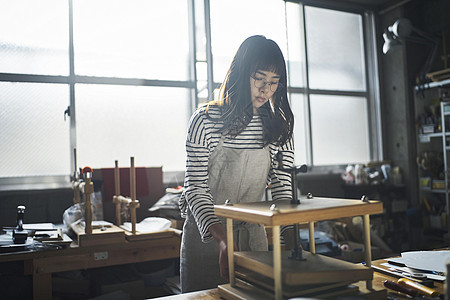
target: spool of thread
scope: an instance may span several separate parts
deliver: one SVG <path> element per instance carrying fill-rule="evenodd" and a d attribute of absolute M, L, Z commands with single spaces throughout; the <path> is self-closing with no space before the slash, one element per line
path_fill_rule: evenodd
<path fill-rule="evenodd" d="M 439 296 L 439 293 L 437 291 L 423 285 L 417 282 L 405 278 L 401 278 L 396 282 L 399 284 L 416 290 L 420 293 L 427 296 L 431 297 L 435 297 Z"/>

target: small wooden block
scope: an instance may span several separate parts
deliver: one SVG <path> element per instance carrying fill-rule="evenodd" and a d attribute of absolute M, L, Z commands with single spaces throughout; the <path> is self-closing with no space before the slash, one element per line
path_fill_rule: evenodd
<path fill-rule="evenodd" d="M 84 227 L 77 225 L 79 226 L 72 226 L 73 231 L 75 232 L 78 238 L 78 245 L 81 246 L 95 245 L 108 244 L 121 243 L 125 242 L 125 235 L 124 230 L 114 225 L 109 225 L 103 226 L 99 228 L 94 227 L 91 234 L 86 234 L 84 231 Z"/>

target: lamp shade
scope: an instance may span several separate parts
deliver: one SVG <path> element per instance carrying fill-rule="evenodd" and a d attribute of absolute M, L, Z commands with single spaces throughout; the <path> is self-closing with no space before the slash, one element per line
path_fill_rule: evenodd
<path fill-rule="evenodd" d="M 401 38 L 406 38 L 410 37 L 414 29 L 410 20 L 403 18 L 399 18 L 393 25 L 389 27 L 389 31 L 391 31 L 394 35 L 395 36 Z"/>
<path fill-rule="evenodd" d="M 399 45 L 402 45 L 403 42 L 412 42 L 426 45 L 431 46 L 431 49 L 424 64 L 419 73 L 418 76 L 420 82 L 423 83 L 427 81 L 426 75 L 431 68 L 432 63 L 436 54 L 439 43 L 439 39 L 428 33 L 413 26 L 410 20 L 404 18 L 400 18 L 392 25 L 387 27 L 383 33 L 384 44 L 383 45 L 383 53 L 385 54 L 393 48 Z"/>
<path fill-rule="evenodd" d="M 386 29 L 383 34 L 384 43 L 383 46 L 383 53 L 385 54 L 392 49 L 402 44 L 400 40 L 395 38 L 395 37 L 392 32 L 388 29 Z"/>

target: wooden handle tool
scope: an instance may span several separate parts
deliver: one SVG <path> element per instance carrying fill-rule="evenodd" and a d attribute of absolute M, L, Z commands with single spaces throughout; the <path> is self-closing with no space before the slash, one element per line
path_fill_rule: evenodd
<path fill-rule="evenodd" d="M 393 290 L 399 292 L 409 295 L 413 297 L 417 296 L 420 293 L 416 290 L 403 285 L 401 285 L 393 281 L 387 280 L 386 281 L 385 279 L 384 284 L 385 287 Z"/>
<path fill-rule="evenodd" d="M 428 287 L 417 282 L 410 280 L 406 278 L 401 278 L 397 280 L 398 284 L 411 288 L 417 291 L 421 294 L 431 297 L 435 297 L 439 296 L 439 293 L 435 290 Z"/>

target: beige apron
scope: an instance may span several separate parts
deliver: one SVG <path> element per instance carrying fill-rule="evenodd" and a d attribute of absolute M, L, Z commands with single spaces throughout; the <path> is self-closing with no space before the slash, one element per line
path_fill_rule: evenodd
<path fill-rule="evenodd" d="M 225 147 L 222 138 L 209 159 L 209 173 L 208 182 L 215 204 L 223 204 L 229 199 L 232 203 L 261 201 L 263 198 L 271 162 L 269 148 L 265 147 L 261 149 L 236 149 Z M 208 243 L 203 243 L 197 226 L 191 211 L 187 208 L 187 214 L 183 229 L 180 262 L 180 277 L 181 289 L 183 293 L 199 290 L 214 288 L 226 282 L 220 275 L 219 258 L 219 246 L 215 240 Z M 234 235 L 239 251 L 268 251 L 268 246 L 265 229 L 262 225 L 243 222 L 235 223 L 233 227 Z M 224 219 L 221 224 L 225 224 Z"/>

